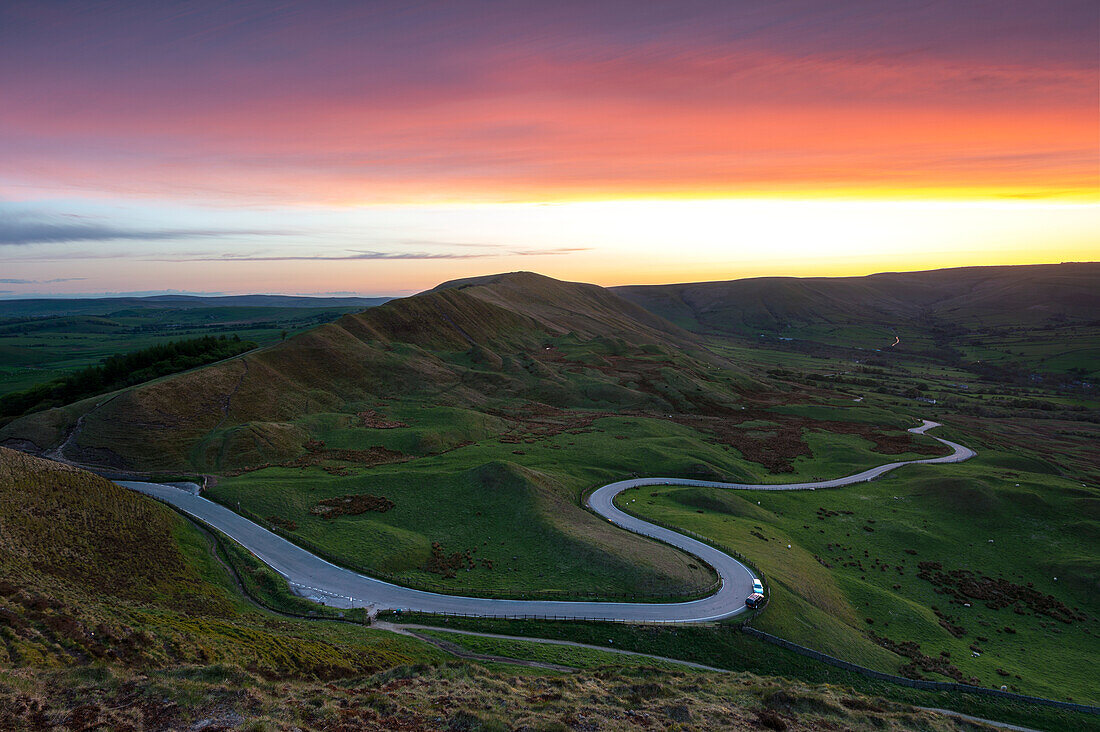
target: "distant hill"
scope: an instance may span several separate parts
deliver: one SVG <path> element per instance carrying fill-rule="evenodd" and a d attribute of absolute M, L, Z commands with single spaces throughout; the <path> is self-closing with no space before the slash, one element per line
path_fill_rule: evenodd
<path fill-rule="evenodd" d="M 1072 263 L 1055 265 L 972 267 L 915 272 L 883 273 L 860 277 L 822 278 L 767 277 L 724 281 L 611 288 L 616 294 L 689 330 L 756 337 L 760 332 L 782 333 L 785 329 L 819 325 L 873 325 L 893 327 L 931 321 L 971 327 L 1096 321 L 1100 316 L 1100 263 Z"/>
<path fill-rule="evenodd" d="M 383 303 L 393 298 L 385 297 L 323 297 L 268 295 L 202 296 L 180 295 L 162 295 L 145 297 L 69 298 L 47 298 L 0 300 L 0 317 L 86 315 L 108 315 L 121 310 L 219 308 L 231 307 L 294 308 L 369 308 Z"/>

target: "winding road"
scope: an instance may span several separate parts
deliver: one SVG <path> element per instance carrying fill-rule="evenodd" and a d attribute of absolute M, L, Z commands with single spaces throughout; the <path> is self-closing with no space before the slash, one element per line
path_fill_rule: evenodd
<path fill-rule="evenodd" d="M 731 617 L 746 610 L 744 600 L 750 593 L 754 576 L 750 569 L 717 548 L 627 514 L 614 505 L 614 497 L 628 488 L 657 485 L 679 485 L 742 490 L 809 490 L 838 487 L 872 480 L 903 465 L 957 463 L 973 457 L 976 453 L 963 445 L 931 436 L 952 449 L 952 454 L 935 458 L 889 463 L 846 477 L 819 482 L 784 484 L 743 484 L 673 478 L 637 478 L 610 483 L 589 494 L 587 506 L 612 523 L 637 534 L 658 539 L 695 556 L 712 566 L 722 580 L 718 592 L 695 601 L 674 603 L 647 603 L 505 600 L 456 596 L 417 590 L 378 580 L 330 563 L 223 506 L 201 497 L 197 485 L 117 481 L 120 485 L 160 499 L 231 537 L 285 578 L 296 592 L 323 605 L 342 608 L 361 607 L 496 617 L 534 616 L 559 618 L 646 622 L 706 622 Z M 908 430 L 916 435 L 941 425 L 925 420 L 921 426 Z"/>

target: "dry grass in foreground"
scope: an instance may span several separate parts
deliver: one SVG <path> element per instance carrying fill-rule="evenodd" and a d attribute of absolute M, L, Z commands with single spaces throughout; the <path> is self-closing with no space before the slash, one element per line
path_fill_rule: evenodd
<path fill-rule="evenodd" d="M 338 732 L 357 730 L 715 730 L 974 730 L 982 727 L 883 700 L 857 696 L 828 686 L 810 687 L 746 675 L 721 675 L 613 668 L 569 675 L 518 675 L 462 663 L 398 668 L 376 675 L 332 683 L 269 679 L 228 667 L 193 667 L 138 675 L 106 668 L 61 672 L 0 672 L 0 728 L 17 730 L 78 729 L 144 730 L 177 729 L 322 730 Z"/>

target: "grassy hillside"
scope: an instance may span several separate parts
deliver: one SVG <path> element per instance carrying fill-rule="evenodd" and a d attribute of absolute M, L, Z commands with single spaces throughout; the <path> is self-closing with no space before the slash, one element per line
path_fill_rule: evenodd
<path fill-rule="evenodd" d="M 516 424 L 512 432 L 494 423 L 465 427 L 476 442 L 414 459 L 365 469 L 347 461 L 308 467 L 274 467 L 220 479 L 208 495 L 230 507 L 245 506 L 255 515 L 295 527 L 284 535 L 320 547 L 344 563 L 387 574 L 407 584 L 469 591 L 507 588 L 513 594 L 548 592 L 603 595 L 687 593 L 709 585 L 712 576 L 684 555 L 614 528 L 579 507 L 583 491 L 629 474 L 663 474 L 747 480 L 770 478 L 767 469 L 741 459 L 738 453 L 697 429 L 653 418 L 588 415 L 586 420 L 566 413 L 540 423 Z M 377 438 L 365 429 L 342 428 L 339 415 L 329 415 L 308 427 L 332 448 L 377 443 L 415 453 L 435 420 L 448 420 L 456 428 L 473 414 L 435 408 L 391 407 L 386 414 L 411 426 L 384 430 Z M 796 459 L 792 476 L 842 475 L 851 464 L 865 465 L 892 459 L 875 451 L 875 445 L 855 435 L 807 434 L 808 443 L 819 460 Z M 390 510 L 329 518 L 315 514 L 320 501 L 350 495 L 384 496 L 394 504 Z M 446 553 L 472 551 L 476 565 L 448 578 L 431 567 L 432 543 L 438 543 Z M 914 440 L 912 449 L 927 449 L 926 443 Z"/>
<path fill-rule="evenodd" d="M 700 333 L 779 343 L 788 349 L 821 352 L 821 346 L 857 351 L 917 355 L 951 363 L 980 361 L 1012 368 L 1095 378 L 1100 367 L 1100 332 L 1096 315 L 1100 310 L 1100 263 L 1075 264 L 966 268 L 834 278 L 767 277 L 718 282 L 612 288 L 617 294 L 689 330 Z"/>
<path fill-rule="evenodd" d="M 583 283 L 563 282 L 528 271 L 451 281 L 436 287 L 433 292 L 460 290 L 510 311 L 528 315 L 552 335 L 570 331 L 583 338 L 608 337 L 625 339 L 638 343 L 671 343 L 679 345 L 690 345 L 696 342 L 691 335 L 664 319 L 623 299 L 605 288 Z"/>
<path fill-rule="evenodd" d="M 711 585 L 712 575 L 685 555 L 607 526 L 580 507 L 585 490 L 631 473 L 769 480 L 804 475 L 839 474 L 902 456 L 939 454 L 936 443 L 903 432 L 916 421 L 902 414 L 863 410 L 855 422 L 845 409 L 799 411 L 798 406 L 827 398 L 810 390 L 796 397 L 706 350 L 695 337 L 595 286 L 557 281 L 527 272 L 457 282 L 356 314 L 238 359 L 12 422 L 0 435 L 26 447 L 50 448 L 64 443 L 67 458 L 124 469 L 203 472 L 215 476 L 209 495 L 344 564 L 418 586 L 509 595 L 544 593 L 611 596 L 691 594 Z M 355 495 L 384 497 L 393 510 L 332 515 L 321 501 L 354 500 Z M 458 573 L 438 558 L 468 553 L 472 557 Z"/>
<path fill-rule="evenodd" d="M 257 612 L 236 593 L 224 568 L 213 558 L 206 538 L 170 509 L 140 497 L 90 473 L 0 448 L 0 668 L 63 668 L 108 663 L 135 669 L 152 669 L 193 664 L 227 664 L 271 674 L 298 674 L 334 678 L 379 671 L 400 664 L 434 660 L 438 654 L 408 639 L 346 625 L 297 623 Z"/>
<path fill-rule="evenodd" d="M 555 655 L 553 663 L 588 670 L 573 674 L 512 664 L 457 662 L 415 638 L 343 624 L 286 620 L 255 610 L 234 591 L 202 534 L 165 507 L 82 471 L 0 448 L 0 726 L 4 729 L 200 729 L 339 730 L 569 728 L 582 720 L 602 727 L 683 725 L 728 728 L 782 723 L 791 729 L 842 726 L 849 729 L 959 730 L 953 720 L 843 688 L 759 678 L 751 674 L 707 675 L 664 664 L 582 649 Z M 516 643 L 484 649 L 490 653 L 524 659 L 545 650 Z"/>
<path fill-rule="evenodd" d="M 770 580 L 773 604 L 756 625 L 763 630 L 869 666 L 897 670 L 897 653 L 911 673 L 924 677 L 1008 687 L 1037 695 L 1100 701 L 1088 659 L 1100 652 L 1100 607 L 1096 602 L 1100 563 L 1094 551 L 1100 523 L 1089 508 L 1100 499 L 1100 491 L 1048 473 L 1007 466 L 1008 454 L 991 450 L 945 475 L 934 466 L 914 467 L 875 482 L 807 495 L 784 493 L 755 494 L 692 488 L 644 488 L 623 493 L 618 500 L 633 512 L 695 531 L 751 556 Z M 908 654 L 899 644 L 917 642 L 920 654 Z"/>

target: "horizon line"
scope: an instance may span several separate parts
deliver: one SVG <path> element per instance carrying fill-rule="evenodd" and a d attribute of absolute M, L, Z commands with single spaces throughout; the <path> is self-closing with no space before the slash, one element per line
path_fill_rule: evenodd
<path fill-rule="evenodd" d="M 7 302 L 26 300 L 79 300 L 146 299 L 173 297 L 188 298 L 279 297 L 329 300 L 352 299 L 399 299 L 423 293 L 433 288 L 399 291 L 392 294 L 366 294 L 349 292 L 338 294 L 327 292 L 273 292 L 177 291 L 173 290 L 84 293 L 18 293 L 0 291 L 0 301 Z M 720 279 L 679 281 L 655 283 L 631 283 L 615 285 L 603 285 L 593 282 L 583 282 L 608 289 L 628 287 L 648 287 L 668 285 L 683 285 L 768 279 L 855 279 L 890 274 L 912 274 L 969 269 L 1048 267 L 1080 265 L 1100 265 L 1100 260 L 1065 260 L 1058 262 L 1035 262 L 1023 263 L 966 265 L 905 270 L 901 269 L 882 270 L 859 275 L 758 275 Z M 561 279 L 530 270 L 513 270 L 506 272 L 493 272 L 448 280 L 438 283 L 436 287 L 448 282 L 523 273 L 534 274 L 552 279 Z"/>

